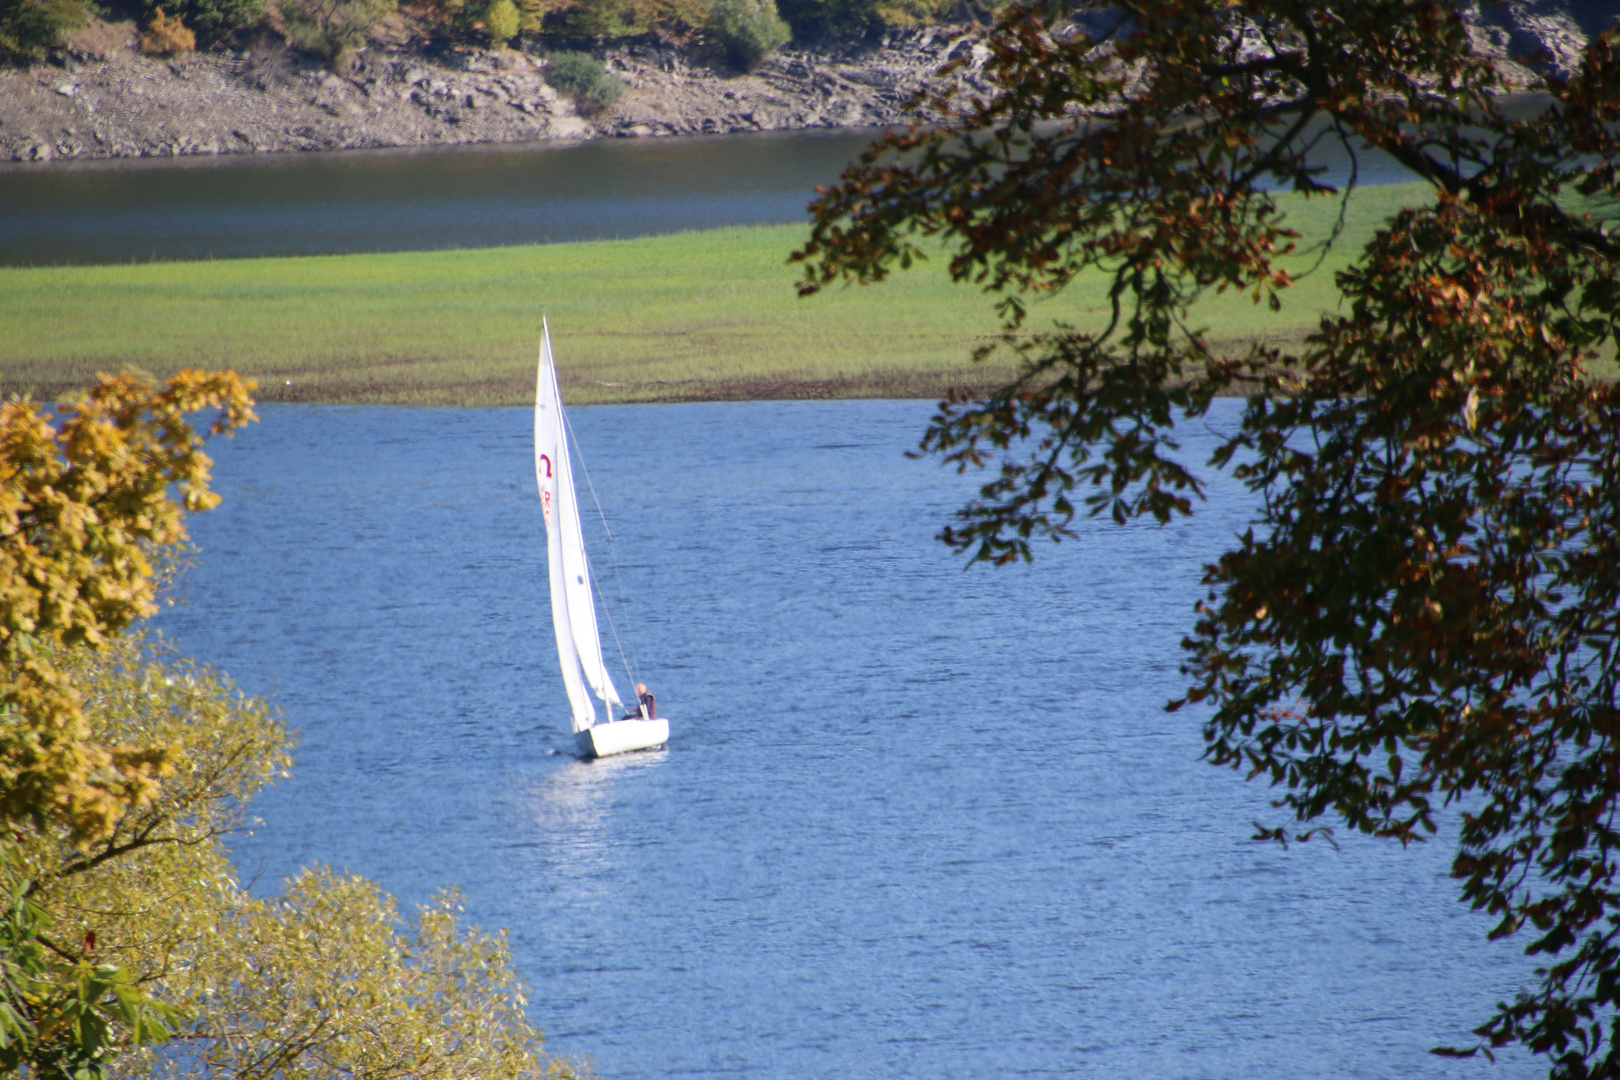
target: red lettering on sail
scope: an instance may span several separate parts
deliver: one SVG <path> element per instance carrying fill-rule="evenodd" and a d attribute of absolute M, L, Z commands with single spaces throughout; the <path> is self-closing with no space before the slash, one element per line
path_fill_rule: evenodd
<path fill-rule="evenodd" d="M 541 454 L 539 460 L 545 463 L 545 476 L 548 478 L 552 477 L 552 466 L 548 455 Z"/>

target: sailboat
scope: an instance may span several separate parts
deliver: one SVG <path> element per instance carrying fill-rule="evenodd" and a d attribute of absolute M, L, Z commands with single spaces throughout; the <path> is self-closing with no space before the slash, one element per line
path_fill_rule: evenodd
<path fill-rule="evenodd" d="M 572 714 L 572 727 L 582 757 L 599 757 L 658 746 L 668 741 L 669 729 L 667 719 L 645 716 L 621 720 L 616 718 L 623 703 L 607 671 L 603 655 L 567 440 L 567 430 L 549 336 L 549 326 L 543 322 L 534 422 L 536 472 L 546 531 L 552 615 L 559 661 Z M 592 694 L 604 705 L 606 720 L 598 721 Z"/>

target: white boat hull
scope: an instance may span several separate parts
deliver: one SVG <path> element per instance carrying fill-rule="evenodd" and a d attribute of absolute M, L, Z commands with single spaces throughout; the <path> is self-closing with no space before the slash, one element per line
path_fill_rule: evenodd
<path fill-rule="evenodd" d="M 668 741 L 669 727 L 667 719 L 659 718 L 650 720 L 623 720 L 599 724 L 576 733 L 579 750 L 584 757 L 601 757 L 660 746 Z"/>

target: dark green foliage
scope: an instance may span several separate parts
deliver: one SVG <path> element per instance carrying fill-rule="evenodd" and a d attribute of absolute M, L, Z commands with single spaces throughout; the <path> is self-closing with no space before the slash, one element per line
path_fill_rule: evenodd
<path fill-rule="evenodd" d="M 1004 563 L 1031 558 L 1033 538 L 1070 539 L 1077 514 L 1166 520 L 1190 513 L 1203 481 L 1179 452 L 1174 425 L 1203 415 L 1216 393 L 1243 393 L 1251 403 L 1212 460 L 1254 493 L 1254 523 L 1204 575 L 1207 588 L 1186 641 L 1187 702 L 1202 705 L 1207 759 L 1273 785 L 1288 825 L 1259 827 L 1257 839 L 1297 842 L 1342 825 L 1408 845 L 1439 833 L 1442 808 L 1458 826 L 1452 871 L 1463 901 L 1492 918 L 1491 939 L 1523 934 L 1540 982 L 1498 1008 L 1458 1057 L 1515 1044 L 1544 1057 L 1555 1080 L 1620 1078 L 1620 384 L 1593 377 L 1620 332 L 1620 237 L 1583 211 L 1620 197 L 1620 29 L 1592 43 L 1575 75 L 1551 84 L 1548 110 L 1523 121 L 1502 112 L 1505 76 L 1471 50 L 1468 29 L 1451 0 L 1124 0 L 1108 5 L 1041 4 L 1010 10 L 991 32 L 983 73 L 995 92 L 967 100 L 948 88 L 930 101 L 940 123 L 884 137 L 816 203 L 803 292 L 846 278 L 875 282 L 943 245 L 952 276 L 994 294 L 1021 376 L 981 399 L 965 393 L 944 402 L 922 445 L 960 469 L 999 466 L 941 538 L 976 559 Z M 1284 261 L 1299 240 L 1274 192 L 1346 199 L 1315 166 L 1326 138 L 1353 156 L 1376 146 L 1430 184 L 1428 199 L 1394 213 L 1337 281 L 1345 301 L 1297 350 L 1256 344 L 1243 356 L 1218 355 L 1194 318 L 1199 296 L 1228 290 L 1280 308 L 1295 280 Z M 1084 276 L 1111 284 L 1112 313 L 1094 324 L 1027 328 L 1028 303 Z"/>
<path fill-rule="evenodd" d="M 825 33 L 859 33 L 869 29 L 892 26 L 911 26 L 959 16 L 951 13 L 960 10 L 961 5 L 935 0 L 778 0 L 777 8 L 796 36 L 802 38 Z M 966 5 L 975 11 L 979 5 Z"/>
<path fill-rule="evenodd" d="M 491 36 L 490 15 L 500 0 L 443 0 L 436 6 L 436 14 L 443 23 L 471 39 L 476 39 L 478 30 L 487 36 Z M 504 18 L 498 15 L 496 19 L 497 29 Z M 502 46 L 509 37 L 493 43 Z"/>
<path fill-rule="evenodd" d="M 681 35 L 700 24 L 707 10 L 705 0 L 529 0 L 534 6 L 551 8 L 544 17 L 546 29 L 570 37 L 619 38 L 641 35 L 661 29 Z"/>
<path fill-rule="evenodd" d="M 608 108 L 625 90 L 624 82 L 607 71 L 602 62 L 584 53 L 564 51 L 552 54 L 549 58 L 545 70 L 546 81 L 557 90 L 571 95 L 582 107 L 590 110 Z"/>
<path fill-rule="evenodd" d="M 704 26 L 726 49 L 735 61 L 750 68 L 791 39 L 791 30 L 778 13 L 773 0 L 714 0 Z"/>
<path fill-rule="evenodd" d="M 364 44 L 368 31 L 396 7 L 395 0 L 289 0 L 280 6 L 286 22 L 288 41 L 296 47 L 324 57 L 336 71 L 344 68 L 349 58 Z"/>
<path fill-rule="evenodd" d="M 633 36 L 649 31 L 653 24 L 644 5 L 617 2 L 613 0 L 584 0 L 560 12 L 546 23 L 547 28 L 557 30 L 569 37 L 612 39 Z"/>
<path fill-rule="evenodd" d="M 795 34 L 804 37 L 825 33 L 837 27 L 860 30 L 874 21 L 869 15 L 871 7 L 869 3 L 853 3 L 848 0 L 779 0 L 778 11 Z"/>
<path fill-rule="evenodd" d="M 0 0 L 0 62 L 29 63 L 42 59 L 49 48 L 59 45 L 64 33 L 85 24 L 90 13 L 87 0 Z"/>
<path fill-rule="evenodd" d="M 258 25 L 264 17 L 265 0 L 146 0 L 145 13 L 150 18 L 160 5 L 169 16 L 177 16 L 203 41 L 216 40 L 238 30 Z"/>

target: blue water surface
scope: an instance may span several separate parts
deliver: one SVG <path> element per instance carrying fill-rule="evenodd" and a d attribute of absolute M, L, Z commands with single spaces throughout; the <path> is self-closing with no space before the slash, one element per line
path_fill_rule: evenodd
<path fill-rule="evenodd" d="M 1161 710 L 1181 688 L 1178 641 L 1189 628 L 1201 568 L 1246 522 L 1247 495 L 1217 477 L 1196 519 L 1167 526 L 1085 524 L 1079 541 L 1041 550 L 1033 566 L 969 569 L 932 538 L 969 486 L 932 462 L 905 459 L 930 413 L 922 402 L 827 402 L 581 408 L 572 420 L 614 542 L 586 506 L 594 555 L 623 651 L 673 719 L 669 749 L 592 763 L 575 759 L 552 639 L 528 411 L 267 406 L 261 423 L 216 447 L 222 507 L 193 521 L 202 563 L 183 583 L 191 604 L 162 618 L 186 649 L 273 700 L 302 732 L 295 774 L 254 803 L 264 826 L 232 843 L 241 869 L 265 895 L 302 866 L 323 863 L 373 877 L 410 904 L 457 884 L 476 923 L 510 929 L 516 963 L 533 988 L 531 1014 L 555 1052 L 590 1057 L 607 1080 L 724 1076 L 763 1080 L 821 1077 L 1516 1078 L 1545 1072 L 1529 1061 L 1443 1061 L 1426 1049 L 1459 1040 L 1528 977 L 1514 943 L 1486 944 L 1486 921 L 1455 902 L 1446 842 L 1406 850 L 1356 839 L 1280 850 L 1248 841 L 1253 819 L 1273 820 L 1266 789 L 1200 763 L 1199 716 Z M 1213 438 L 1201 421 L 1188 448 L 1201 461 Z M 1209 427 L 1235 423 L 1236 403 L 1219 403 Z"/>

